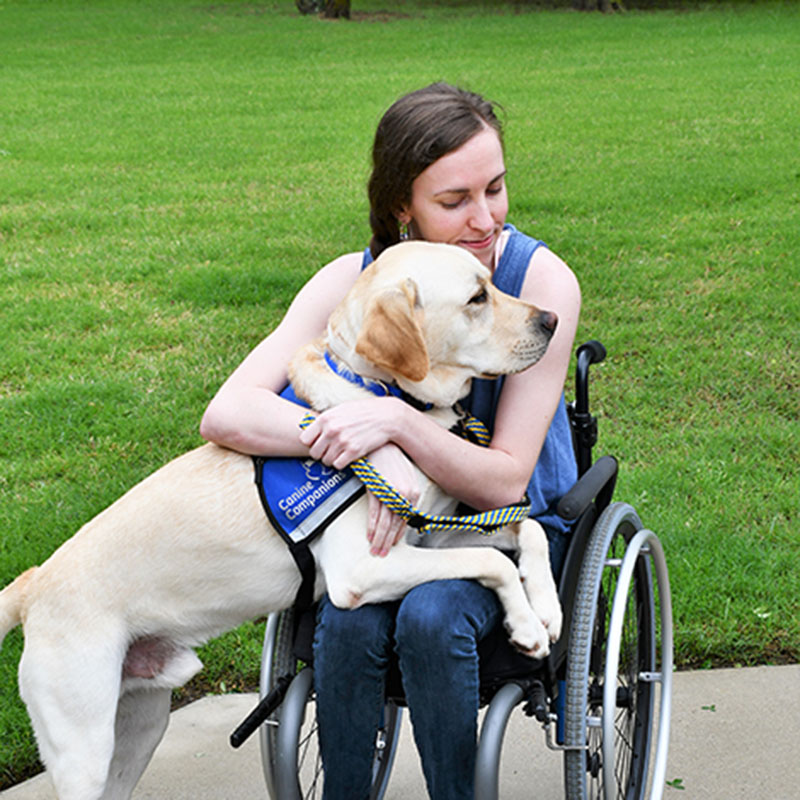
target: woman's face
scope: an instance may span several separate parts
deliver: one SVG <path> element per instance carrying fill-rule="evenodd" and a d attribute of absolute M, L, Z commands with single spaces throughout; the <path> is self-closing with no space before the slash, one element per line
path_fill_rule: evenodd
<path fill-rule="evenodd" d="M 508 203 L 505 181 L 505 168 L 502 148 L 498 135 L 493 129 L 485 127 L 458 149 L 436 160 L 413 181 L 411 203 L 402 209 L 399 220 L 408 225 L 413 238 L 458 245 L 472 253 L 487 267 L 493 269 L 495 246 L 507 217 Z"/>

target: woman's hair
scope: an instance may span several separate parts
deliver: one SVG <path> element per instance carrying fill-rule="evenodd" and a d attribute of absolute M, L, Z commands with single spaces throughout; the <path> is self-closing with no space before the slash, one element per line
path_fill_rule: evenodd
<path fill-rule="evenodd" d="M 486 126 L 495 130 L 502 143 L 502 126 L 495 113 L 493 104 L 479 95 L 445 83 L 439 82 L 403 96 L 388 109 L 378 124 L 372 151 L 373 168 L 368 184 L 368 195 L 370 206 L 370 224 L 373 234 L 369 247 L 373 257 L 401 239 L 397 216 L 403 207 L 411 203 L 412 183 L 426 168 L 445 155 L 459 148 Z"/>

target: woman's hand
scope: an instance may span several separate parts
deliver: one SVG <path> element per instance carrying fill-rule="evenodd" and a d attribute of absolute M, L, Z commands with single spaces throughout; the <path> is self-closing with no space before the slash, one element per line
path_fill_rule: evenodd
<path fill-rule="evenodd" d="M 420 489 L 415 469 L 406 455 L 391 439 L 407 408 L 405 404 L 392 398 L 370 398 L 341 404 L 321 413 L 300 435 L 300 441 L 309 448 L 310 457 L 341 470 L 357 459 L 366 456 L 380 474 L 386 478 L 390 485 L 414 505 L 420 498 Z M 403 535 L 406 527 L 405 521 L 368 492 L 368 524 L 367 535 L 373 555 L 385 556 Z"/>
<path fill-rule="evenodd" d="M 420 489 L 415 468 L 399 447 L 390 443 L 370 453 L 367 458 L 375 468 L 390 484 L 390 485 L 414 505 L 419 501 Z M 404 535 L 406 524 L 404 519 L 391 511 L 372 494 L 368 491 L 368 522 L 367 537 L 371 545 L 370 553 L 382 557 L 386 556 L 390 550 Z"/>
<path fill-rule="evenodd" d="M 397 425 L 405 409 L 405 404 L 393 398 L 369 398 L 364 400 L 350 401 L 334 407 L 320 414 L 300 435 L 300 442 L 309 448 L 309 456 L 337 469 L 342 469 L 357 459 L 375 451 L 392 440 Z"/>

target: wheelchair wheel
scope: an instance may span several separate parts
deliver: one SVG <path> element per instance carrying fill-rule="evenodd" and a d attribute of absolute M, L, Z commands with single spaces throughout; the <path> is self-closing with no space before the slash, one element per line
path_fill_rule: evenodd
<path fill-rule="evenodd" d="M 268 792 L 272 800 L 296 800 L 321 797 L 323 780 L 321 759 L 318 748 L 317 729 L 313 688 L 313 669 L 298 661 L 292 652 L 293 624 L 293 610 L 288 610 L 268 617 L 262 654 L 260 695 L 264 697 L 275 685 L 282 675 L 294 675 L 281 705 L 260 730 L 262 765 Z M 373 782 L 369 800 L 380 800 L 385 792 L 399 740 L 401 720 L 401 708 L 387 701 L 376 741 L 373 764 Z"/>
<path fill-rule="evenodd" d="M 672 645 L 671 603 L 665 562 L 659 541 L 650 531 L 644 531 L 636 513 L 628 504 L 614 503 L 603 512 L 590 536 L 577 587 L 567 659 L 564 731 L 566 797 L 570 800 L 592 798 L 641 800 L 646 796 L 655 718 L 656 684 L 661 684 L 660 718 L 655 750 L 655 766 L 650 784 L 653 798 L 660 798 L 663 792 L 671 701 Z M 658 671 L 656 652 L 656 607 L 651 559 L 655 568 L 661 623 L 661 671 Z"/>
<path fill-rule="evenodd" d="M 282 612 L 269 614 L 265 628 L 264 641 L 262 650 L 259 695 L 262 700 L 275 686 L 279 678 L 285 675 L 296 675 L 300 666 L 293 653 L 292 643 L 293 633 L 293 609 Z M 280 705 L 260 728 L 259 732 L 262 767 L 269 796 L 274 800 L 278 798 L 276 783 L 277 736 L 281 713 Z"/>

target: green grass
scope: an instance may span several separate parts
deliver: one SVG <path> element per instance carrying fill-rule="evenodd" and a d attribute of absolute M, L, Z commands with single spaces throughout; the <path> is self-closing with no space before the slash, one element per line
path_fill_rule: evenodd
<path fill-rule="evenodd" d="M 793 4 L 713 6 L 695 11 L 586 15 L 508 3 L 354 1 L 352 23 L 331 23 L 297 15 L 292 2 L 202 4 L 185 0 L 39 3 L 0 0 L 0 432 L 0 586 L 47 555 L 86 521 L 159 465 L 200 441 L 196 427 L 208 399 L 249 348 L 274 326 L 294 293 L 321 264 L 368 241 L 364 192 L 371 135 L 382 110 L 400 93 L 444 77 L 500 100 L 505 109 L 512 222 L 544 239 L 575 268 L 585 294 L 580 338 L 602 337 L 611 355 L 592 380 L 594 405 L 601 415 L 601 449 L 621 458 L 618 496 L 631 501 L 666 544 L 675 601 L 677 662 L 681 667 L 797 660 L 800 653 L 800 558 L 797 499 L 800 494 L 798 257 L 800 205 L 798 10 Z M 35 769 L 35 753 L 14 680 L 23 637 L 15 630 L 0 654 L 0 787 Z M 252 685 L 257 673 L 260 629 L 250 624 L 205 648 L 206 686 L 227 690 Z"/>

